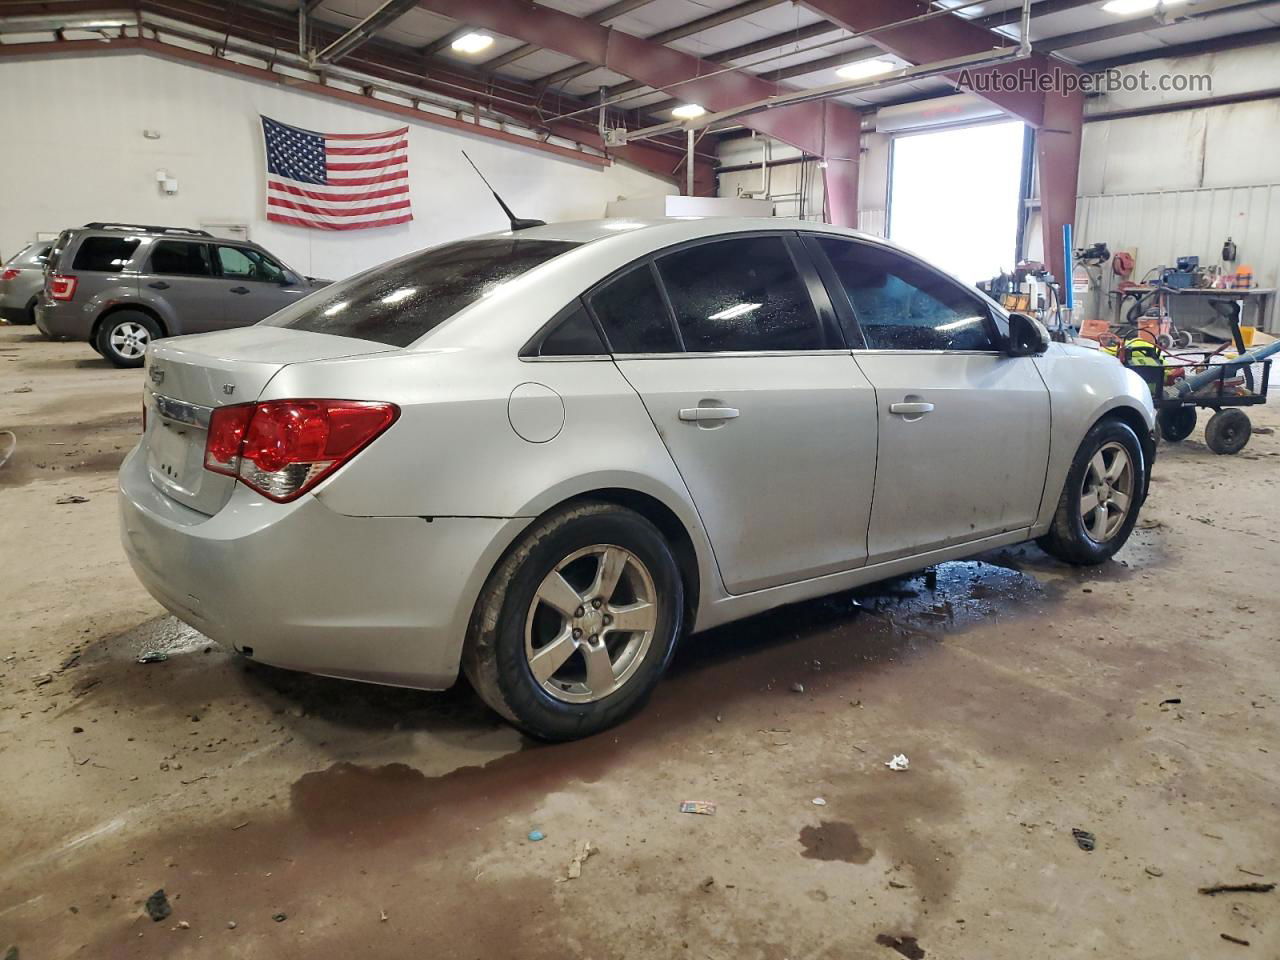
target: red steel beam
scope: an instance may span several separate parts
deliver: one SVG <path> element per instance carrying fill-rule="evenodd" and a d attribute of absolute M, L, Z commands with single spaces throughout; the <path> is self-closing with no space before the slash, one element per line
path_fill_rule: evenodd
<path fill-rule="evenodd" d="M 615 71 L 654 88 L 676 87 L 678 98 L 718 111 L 784 93 L 789 89 L 741 70 L 731 70 L 686 53 L 525 0 L 419 0 L 420 6 L 435 13 L 478 26 Z M 861 113 L 841 104 L 806 103 L 755 113 L 741 119 L 744 125 L 818 157 L 828 157 L 828 147 L 840 161 L 841 177 L 829 204 L 831 221 L 845 225 L 856 221 L 856 176 L 847 176 L 847 170 L 857 168 Z"/>

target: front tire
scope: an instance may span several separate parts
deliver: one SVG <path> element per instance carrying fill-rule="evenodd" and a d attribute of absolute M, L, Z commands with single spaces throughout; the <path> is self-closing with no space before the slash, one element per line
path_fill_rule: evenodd
<path fill-rule="evenodd" d="M 1036 542 L 1049 554 L 1065 562 L 1077 565 L 1091 565 L 1101 563 L 1113 556 L 1126 542 L 1136 522 L 1146 486 L 1146 465 L 1138 437 L 1128 425 L 1116 419 L 1105 419 L 1094 425 L 1086 435 L 1070 467 L 1050 531 Z"/>
<path fill-rule="evenodd" d="M 543 740 L 560 741 L 592 735 L 619 722 L 644 703 L 669 662 L 684 619 L 683 581 L 669 546 L 655 526 L 636 512 L 609 503 L 587 502 L 565 508 L 536 521 L 493 571 L 477 603 L 463 656 L 463 668 L 476 691 L 489 706 L 524 731 Z"/>
<path fill-rule="evenodd" d="M 162 335 L 159 326 L 153 318 L 147 314 L 136 310 L 119 310 L 101 321 L 93 344 L 100 354 L 115 366 L 123 368 L 134 368 L 143 366 L 147 345 Z"/>

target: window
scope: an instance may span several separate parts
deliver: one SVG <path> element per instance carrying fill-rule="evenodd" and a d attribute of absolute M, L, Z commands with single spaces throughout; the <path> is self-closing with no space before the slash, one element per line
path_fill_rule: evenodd
<path fill-rule="evenodd" d="M 212 276 L 208 244 L 203 243 L 165 240 L 157 242 L 152 250 L 150 262 L 150 272 L 155 274 L 197 276 Z"/>
<path fill-rule="evenodd" d="M 597 356 L 609 353 L 585 307 L 580 301 L 577 301 L 558 316 L 547 333 L 523 351 L 521 356 L 558 357 L 583 356 Z"/>
<path fill-rule="evenodd" d="M 90 236 L 83 239 L 73 261 L 73 270 L 119 273 L 129 261 L 140 242 L 137 238 L 118 236 Z"/>
<path fill-rule="evenodd" d="M 375 268 L 325 288 L 270 317 L 264 324 L 374 341 L 401 347 L 412 343 L 460 311 L 528 271 L 578 246 L 575 242 L 506 238 L 462 241 L 425 250 Z"/>
<path fill-rule="evenodd" d="M 872 245 L 825 237 L 817 241 L 829 258 L 849 299 L 869 349 L 919 350 L 991 351 L 999 349 L 990 329 L 988 307 L 975 295 L 967 293 L 958 283 L 891 250 Z"/>
<path fill-rule="evenodd" d="M 225 277 L 257 281 L 278 283 L 285 282 L 287 278 L 283 268 L 269 258 L 253 249 L 219 245 L 215 248 L 221 274 Z"/>
<path fill-rule="evenodd" d="M 601 324 L 613 353 L 665 353 L 682 352 L 671 323 L 670 316 L 650 266 L 646 263 L 613 280 L 590 298 L 590 305 Z"/>
<path fill-rule="evenodd" d="M 781 237 L 748 237 L 700 244 L 662 257 L 657 262 L 687 350 L 691 352 L 739 351 L 788 351 L 821 349 L 828 345 L 808 292 Z"/>

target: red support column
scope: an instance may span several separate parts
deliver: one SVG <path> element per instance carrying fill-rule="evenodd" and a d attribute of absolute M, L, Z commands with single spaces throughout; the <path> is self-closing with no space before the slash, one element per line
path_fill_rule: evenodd
<path fill-rule="evenodd" d="M 1065 261 L 1062 226 L 1074 222 L 1078 184 L 1079 162 L 1082 134 L 1084 96 L 1080 92 L 1069 94 L 1045 93 L 1045 122 L 1037 132 L 1037 160 L 1039 176 L 1044 257 L 1050 272 L 1063 283 L 1070 283 L 1071 264 Z"/>

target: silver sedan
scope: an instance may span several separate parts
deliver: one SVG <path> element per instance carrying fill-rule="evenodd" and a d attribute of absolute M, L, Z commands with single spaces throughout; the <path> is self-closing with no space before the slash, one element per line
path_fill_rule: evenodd
<path fill-rule="evenodd" d="M 682 219 L 565 223 L 470 239 L 415 253 L 314 293 L 255 327 L 163 340 L 148 348 L 144 438 L 121 467 L 120 498 L 124 546 L 141 581 L 173 614 L 252 659 L 318 674 L 430 689 L 449 687 L 462 669 L 492 708 L 535 736 L 561 740 L 600 731 L 635 709 L 659 679 L 680 637 L 772 608 L 1032 538 L 1067 563 L 1102 563 L 1127 540 L 1147 490 L 1154 448 L 1152 399 L 1142 380 L 1104 353 L 1050 341 L 1043 329 L 885 241 L 817 223 L 774 220 Z"/>

